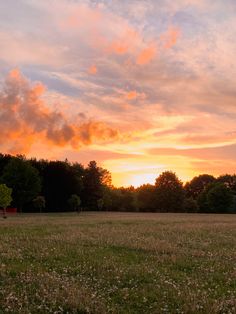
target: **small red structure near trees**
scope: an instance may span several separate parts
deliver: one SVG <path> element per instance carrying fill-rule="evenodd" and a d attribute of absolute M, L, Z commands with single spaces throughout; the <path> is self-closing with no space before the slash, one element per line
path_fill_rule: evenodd
<path fill-rule="evenodd" d="M 17 212 L 17 208 L 8 207 L 10 208 L 6 208 L 6 214 L 16 214 Z M 4 211 L 1 207 L 0 209 L 0 212 L 1 214 L 5 212 Z"/>

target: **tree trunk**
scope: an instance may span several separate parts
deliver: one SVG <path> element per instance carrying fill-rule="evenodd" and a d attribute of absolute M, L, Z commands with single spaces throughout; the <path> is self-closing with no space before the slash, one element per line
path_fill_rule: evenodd
<path fill-rule="evenodd" d="M 6 212 L 6 208 L 3 208 L 3 218 L 6 219 L 7 217 Z"/>

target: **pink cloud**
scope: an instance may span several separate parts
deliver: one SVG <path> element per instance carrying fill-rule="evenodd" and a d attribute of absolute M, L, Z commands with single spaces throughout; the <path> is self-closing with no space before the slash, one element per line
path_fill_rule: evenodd
<path fill-rule="evenodd" d="M 132 90 L 128 92 L 125 95 L 125 99 L 130 100 L 139 99 L 144 100 L 146 97 L 145 93 L 141 92 L 143 93 L 137 92 L 136 90 Z"/>
<path fill-rule="evenodd" d="M 82 122 L 76 121 L 71 122 L 63 112 L 54 111 L 49 109 L 46 103 L 41 99 L 46 88 L 40 83 L 32 84 L 25 78 L 21 74 L 17 69 L 10 72 L 0 93 L 0 119 L 1 127 L 0 144 L 5 147 L 5 151 L 17 153 L 27 152 L 34 142 L 49 142 L 53 146 L 70 146 L 74 148 L 79 148 L 95 142 L 100 143 L 109 141 L 118 137 L 118 131 L 101 121 L 89 120 L 88 119 Z"/>

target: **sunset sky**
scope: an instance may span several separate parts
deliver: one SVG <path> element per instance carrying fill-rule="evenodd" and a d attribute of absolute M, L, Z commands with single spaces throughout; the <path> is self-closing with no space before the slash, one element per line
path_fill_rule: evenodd
<path fill-rule="evenodd" d="M 31 157 L 77 161 L 86 165 L 92 159 L 112 172 L 114 186 L 148 183 L 152 183 L 163 170 L 173 170 L 184 181 L 199 173 L 207 173 L 216 175 L 236 172 L 236 4 L 234 0 L 44 0 L 0 0 L 0 149 L 2 153 L 22 154 Z"/>

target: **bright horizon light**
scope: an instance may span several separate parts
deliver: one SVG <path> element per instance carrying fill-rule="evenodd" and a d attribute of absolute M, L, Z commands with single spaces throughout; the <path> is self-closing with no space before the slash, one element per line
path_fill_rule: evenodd
<path fill-rule="evenodd" d="M 124 185 L 128 185 L 136 187 L 135 188 L 144 184 L 154 184 L 157 176 L 156 174 L 146 173 L 142 174 L 138 174 L 131 176 L 131 178 L 127 180 L 128 182 Z"/>

